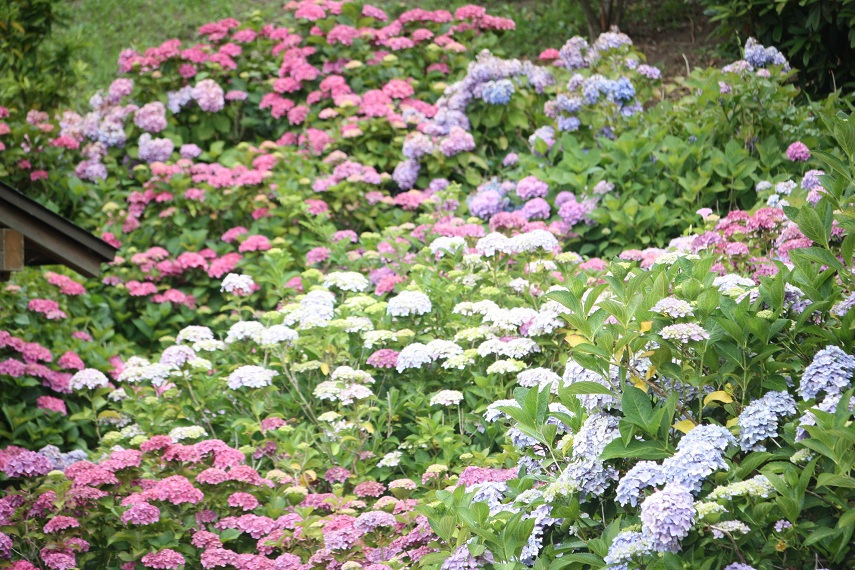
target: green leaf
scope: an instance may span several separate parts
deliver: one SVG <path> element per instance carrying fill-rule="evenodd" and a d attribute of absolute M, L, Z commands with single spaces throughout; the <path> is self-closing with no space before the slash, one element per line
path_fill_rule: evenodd
<path fill-rule="evenodd" d="M 572 384 L 559 390 L 559 394 L 574 395 L 615 395 L 613 391 L 599 383 L 591 381 L 580 381 Z"/>
<path fill-rule="evenodd" d="M 621 439 L 616 439 L 608 444 L 601 455 L 600 460 L 605 461 L 610 459 L 623 458 L 628 458 L 652 460 L 663 459 L 672 456 L 672 451 L 653 441 L 641 441 L 633 439 L 626 443 Z"/>
<path fill-rule="evenodd" d="M 650 423 L 653 419 L 653 410 L 648 395 L 640 389 L 633 387 L 628 387 L 624 389 L 621 401 L 622 410 L 626 419 L 636 425 L 648 431 Z"/>
<path fill-rule="evenodd" d="M 828 247 L 828 242 L 831 231 L 831 215 L 825 216 L 826 209 L 830 213 L 830 206 L 825 201 L 821 201 L 815 208 L 809 206 L 805 206 L 800 209 L 796 221 L 799 228 L 808 238 L 826 248 Z"/>

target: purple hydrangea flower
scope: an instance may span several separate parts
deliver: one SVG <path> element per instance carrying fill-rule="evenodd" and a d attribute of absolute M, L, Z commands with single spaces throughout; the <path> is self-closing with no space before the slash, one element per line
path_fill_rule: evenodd
<path fill-rule="evenodd" d="M 535 219 L 547 219 L 550 215 L 550 207 L 548 202 L 542 198 L 533 198 L 524 204 L 522 208 L 522 212 L 525 217 L 530 220 Z"/>

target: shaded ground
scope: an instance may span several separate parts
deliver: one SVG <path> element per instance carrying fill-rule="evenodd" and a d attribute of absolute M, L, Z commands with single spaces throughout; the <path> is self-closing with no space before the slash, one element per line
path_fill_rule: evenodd
<path fill-rule="evenodd" d="M 719 66 L 729 58 L 722 58 L 718 52 L 719 40 L 711 36 L 714 26 L 707 20 L 699 6 L 689 2 L 677 0 L 644 0 L 630 4 L 621 30 L 632 37 L 634 43 L 647 57 L 648 63 L 658 66 L 663 72 L 663 76 L 668 79 L 680 76 L 686 76 L 687 70 L 699 67 Z"/>

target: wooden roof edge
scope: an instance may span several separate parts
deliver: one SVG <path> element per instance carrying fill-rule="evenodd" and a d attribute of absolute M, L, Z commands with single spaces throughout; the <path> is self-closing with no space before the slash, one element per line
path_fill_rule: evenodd
<path fill-rule="evenodd" d="M 91 277 L 97 276 L 97 268 L 102 263 L 112 261 L 118 250 L 109 244 L 5 183 L 0 180 L 0 206 L 6 206 L 12 211 L 0 221 L 55 254 L 59 262 Z M 74 255 L 83 256 L 87 259 L 73 259 Z"/>

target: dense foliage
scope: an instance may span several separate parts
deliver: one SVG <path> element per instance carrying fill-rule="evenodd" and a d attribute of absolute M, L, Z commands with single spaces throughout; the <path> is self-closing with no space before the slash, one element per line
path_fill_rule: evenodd
<path fill-rule="evenodd" d="M 289 3 L 280 22 L 222 20 L 201 27 L 196 45 L 174 41 L 119 57 L 120 77 L 92 97 L 87 111 L 0 110 L 0 163 L 4 177 L 120 248 L 100 279 L 84 281 L 60 269 L 22 271 L 0 290 L 0 439 L 0 566 L 14 568 L 233 568 L 244 569 L 523 568 L 843 568 L 853 566 L 853 417 L 855 126 L 836 98 L 802 105 L 783 53 L 749 39 L 740 60 L 668 84 L 620 32 L 606 32 L 590 42 L 578 36 L 530 61 L 500 58 L 489 51 L 515 24 L 476 6 L 390 15 L 371 4 L 305 1 Z"/>
<path fill-rule="evenodd" d="M 775 2 L 732 0 L 701 0 L 700 4 L 706 8 L 706 12 L 718 26 L 717 32 L 725 39 L 736 41 L 748 34 L 765 43 L 777 45 L 800 71 L 799 82 L 811 95 L 818 97 L 840 89 L 850 91 L 855 84 L 855 77 L 849 64 L 855 57 L 855 3 L 850 0 L 783 0 Z"/>

